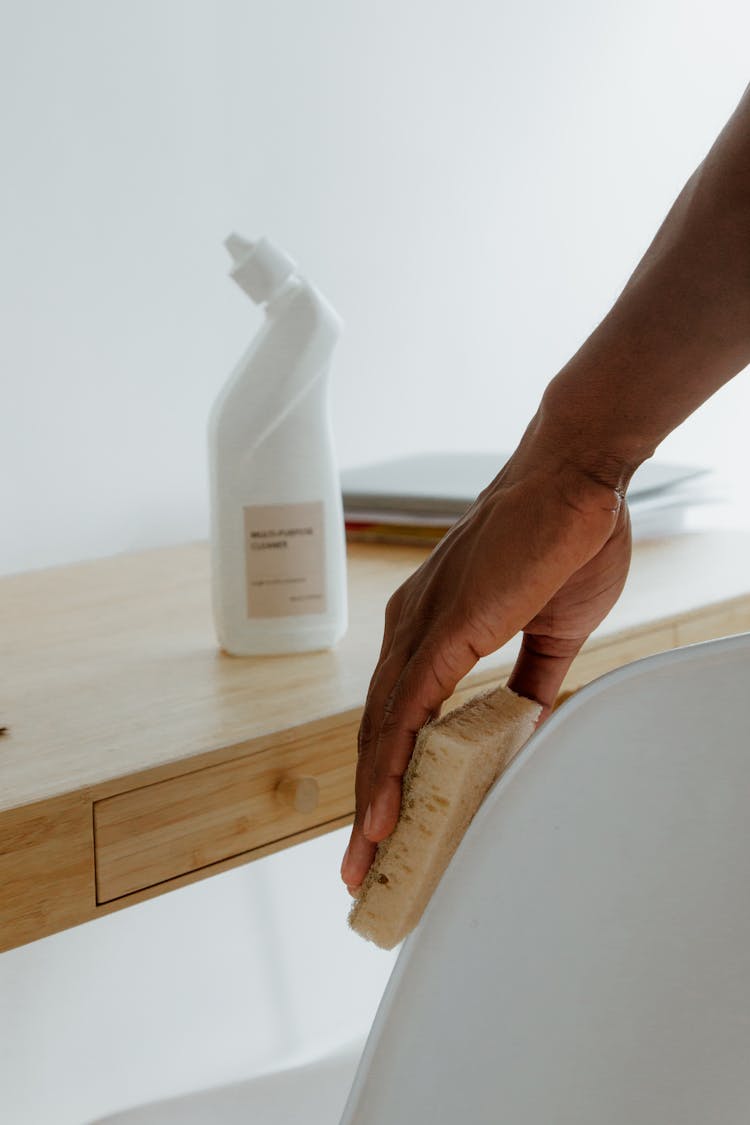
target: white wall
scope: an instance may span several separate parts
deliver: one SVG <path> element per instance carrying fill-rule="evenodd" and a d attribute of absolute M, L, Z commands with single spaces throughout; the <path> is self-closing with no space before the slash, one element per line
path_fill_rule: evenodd
<path fill-rule="evenodd" d="M 3 528 L 0 572 L 204 535 L 205 530 L 204 423 L 210 402 L 257 323 L 257 314 L 227 279 L 222 238 L 233 226 L 250 235 L 265 231 L 286 245 L 341 309 L 348 326 L 336 363 L 334 412 L 342 464 L 422 448 L 507 448 L 516 440 L 548 379 L 603 315 L 679 188 L 735 104 L 746 82 L 746 1 L 634 0 L 626 5 L 583 0 L 522 4 L 323 0 L 134 0 L 115 2 L 31 0 L 4 8 L 0 38 L 2 140 L 0 295 L 3 440 L 0 445 Z M 703 459 L 726 460 L 750 400 L 747 380 L 730 388 L 671 447 Z"/>
<path fill-rule="evenodd" d="M 0 955 L 0 1120 L 5 1125 L 79 1125 L 124 1107 L 232 1081 L 314 1056 L 367 1033 L 395 958 L 349 932 L 345 922 L 349 898 L 337 875 L 347 833 L 341 831 L 24 947 Z"/>
<path fill-rule="evenodd" d="M 205 535 L 204 425 L 210 402 L 258 322 L 256 314 L 226 279 L 225 233 L 268 233 L 286 246 L 339 307 L 348 324 L 335 367 L 334 416 L 342 464 L 427 448 L 510 448 L 520 434 L 546 382 L 606 311 L 675 195 L 734 106 L 747 81 L 747 0 L 676 0 L 496 2 L 309 0 L 127 0 L 28 0 L 0 9 L 0 306 L 1 310 L 0 573 Z M 367 1025 L 391 961 L 349 939 L 341 925 L 346 895 L 335 883 L 341 835 L 0 958 L 0 1082 L 15 1125 L 74 1122 L 131 1100 L 262 1068 L 271 1060 Z M 744 478 L 750 467 L 744 424 L 750 405 L 748 376 L 729 386 L 667 443 L 663 453 L 705 461 Z M 316 889 L 305 905 L 315 923 L 315 949 L 289 906 L 302 886 Z M 281 943 L 282 964 L 268 944 Z"/>

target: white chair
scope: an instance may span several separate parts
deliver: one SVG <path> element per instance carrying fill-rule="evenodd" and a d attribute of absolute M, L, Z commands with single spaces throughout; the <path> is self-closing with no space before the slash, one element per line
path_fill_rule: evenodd
<path fill-rule="evenodd" d="M 583 689 L 547 721 L 493 790 L 477 815 L 415 933 L 405 942 L 380 1005 L 340 1125 L 458 1125 L 745 1125 L 750 1118 L 750 634 L 669 652 L 619 669 Z M 199 1094 L 201 1116 L 170 1116 L 169 1103 L 111 1119 L 141 1125 L 240 1122 L 250 1125 L 337 1125 L 357 1051 L 334 1078 L 342 1084 L 325 1106 L 315 1095 L 314 1070 L 274 1077 L 282 1116 L 268 1106 L 266 1080 L 244 1085 L 241 1116 L 222 1116 L 222 1092 Z"/>
<path fill-rule="evenodd" d="M 266 1125 L 317 1125 L 328 1122 L 337 1125 L 362 1052 L 363 1042 L 357 1041 L 316 1062 L 263 1075 L 256 1078 L 139 1107 L 106 1118 L 106 1125 L 247 1125 L 258 1122 Z"/>

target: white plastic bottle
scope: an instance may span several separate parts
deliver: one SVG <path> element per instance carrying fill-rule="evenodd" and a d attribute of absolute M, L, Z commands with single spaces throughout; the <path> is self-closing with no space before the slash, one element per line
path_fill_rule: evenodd
<path fill-rule="evenodd" d="M 212 582 L 214 616 L 219 642 L 224 650 L 235 655 L 287 653 L 330 648 L 345 634 L 347 623 L 345 538 L 340 483 L 335 459 L 329 408 L 329 374 L 331 357 L 341 329 L 341 320 L 319 291 L 298 274 L 295 262 L 265 237 L 251 244 L 233 233 L 225 242 L 234 262 L 231 276 L 255 302 L 265 304 L 265 322 L 217 398 L 209 421 Z"/>

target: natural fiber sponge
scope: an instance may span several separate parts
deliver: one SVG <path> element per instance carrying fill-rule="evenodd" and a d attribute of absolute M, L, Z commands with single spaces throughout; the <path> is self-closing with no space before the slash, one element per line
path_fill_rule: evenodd
<path fill-rule="evenodd" d="M 416 926 L 432 894 L 489 788 L 531 735 L 541 710 L 540 706 L 502 687 L 479 695 L 457 709 L 421 729 L 403 782 L 401 812 L 394 832 L 378 845 L 375 858 L 349 914 L 349 923 L 357 933 L 384 949 L 392 949 Z"/>

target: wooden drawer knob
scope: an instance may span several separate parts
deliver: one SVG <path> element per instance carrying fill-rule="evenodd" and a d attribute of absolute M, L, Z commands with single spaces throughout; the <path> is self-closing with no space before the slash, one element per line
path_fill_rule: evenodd
<path fill-rule="evenodd" d="M 311 777 L 288 777 L 281 780 L 276 789 L 276 794 L 279 800 L 287 807 L 301 813 L 308 813 L 313 811 L 319 803 L 319 789 L 317 781 Z"/>

